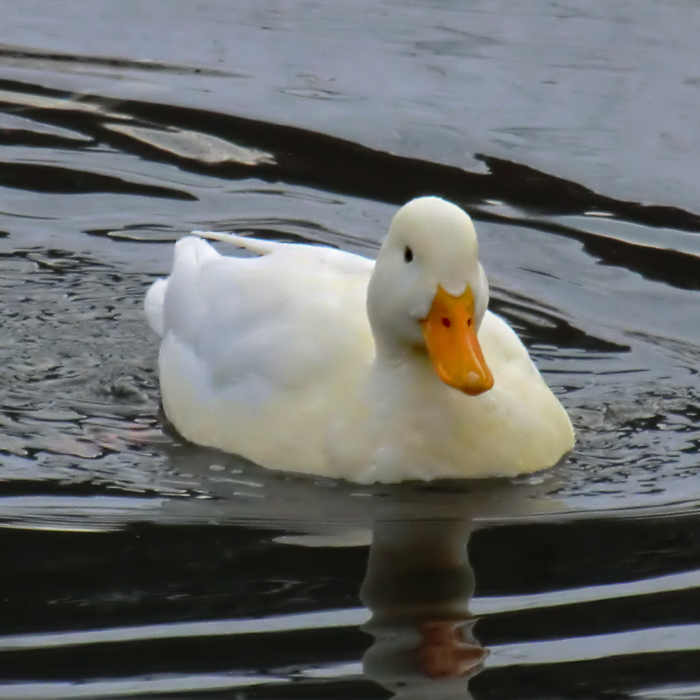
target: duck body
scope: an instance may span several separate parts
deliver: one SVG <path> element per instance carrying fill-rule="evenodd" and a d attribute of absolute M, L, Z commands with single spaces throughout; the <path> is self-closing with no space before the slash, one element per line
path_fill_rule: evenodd
<path fill-rule="evenodd" d="M 406 241 L 399 240 L 401 257 L 382 251 L 376 264 L 386 270 L 377 284 L 374 261 L 325 247 L 260 241 L 226 234 L 215 235 L 257 253 L 257 257 L 224 257 L 200 237 L 188 236 L 177 243 L 171 276 L 155 282 L 145 300 L 150 325 L 163 337 L 158 361 L 163 408 L 173 426 L 189 441 L 240 455 L 266 467 L 346 479 L 362 483 L 515 475 L 553 466 L 574 444 L 573 428 L 562 406 L 546 385 L 517 337 L 504 320 L 475 303 L 479 345 L 492 375 L 492 387 L 472 396 L 447 384 L 437 372 L 416 325 L 431 311 L 435 279 L 424 284 L 433 290 L 427 294 L 420 288 L 427 273 L 409 267 Z M 401 261 L 416 279 L 406 281 L 394 303 L 382 285 L 395 274 L 406 275 Z M 470 284 L 473 289 L 486 282 L 479 265 Z M 391 323 L 407 309 L 405 321 Z M 381 309 L 372 309 L 373 294 Z M 449 288 L 450 274 L 442 280 Z"/>

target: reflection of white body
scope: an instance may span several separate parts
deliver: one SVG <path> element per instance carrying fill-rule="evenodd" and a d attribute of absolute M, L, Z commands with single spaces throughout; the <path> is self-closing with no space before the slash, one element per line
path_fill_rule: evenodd
<path fill-rule="evenodd" d="M 363 657 L 364 674 L 395 693 L 397 700 L 464 700 L 471 697 L 467 687 L 468 679 L 480 670 L 488 653 L 471 634 L 474 620 L 468 608 L 475 586 L 474 576 L 466 555 L 471 526 L 469 520 L 404 520 L 399 513 L 397 520 L 375 523 L 366 576 L 361 591 L 362 602 L 372 611 L 372 619 L 362 627 L 376 639 Z"/>
<path fill-rule="evenodd" d="M 542 380 L 517 337 L 502 319 L 486 311 L 488 288 L 477 258 L 476 238 L 468 215 L 437 197 L 411 201 L 396 216 L 376 264 L 358 256 L 322 247 L 265 242 L 225 235 L 218 236 L 262 254 L 255 258 L 223 257 L 200 238 L 188 237 L 178 243 L 171 277 L 156 282 L 147 294 L 146 309 L 151 325 L 163 337 L 159 361 L 163 406 L 169 419 L 183 436 L 194 442 L 237 453 L 268 467 L 345 478 L 362 482 L 519 474 L 553 466 L 573 445 L 573 430 L 564 410 Z M 493 377 L 493 389 L 477 360 L 449 339 L 439 323 L 428 326 L 439 294 L 456 304 L 473 293 L 473 316 L 467 321 Z"/>

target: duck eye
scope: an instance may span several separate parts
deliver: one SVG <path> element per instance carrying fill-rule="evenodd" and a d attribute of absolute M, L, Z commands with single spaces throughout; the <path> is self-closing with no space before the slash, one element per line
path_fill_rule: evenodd
<path fill-rule="evenodd" d="M 410 263 L 413 259 L 413 253 L 412 249 L 408 246 L 406 246 L 404 252 L 404 259 L 406 263 Z"/>

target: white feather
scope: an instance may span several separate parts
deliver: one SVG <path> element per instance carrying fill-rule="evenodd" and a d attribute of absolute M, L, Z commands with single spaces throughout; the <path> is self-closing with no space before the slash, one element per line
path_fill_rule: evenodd
<path fill-rule="evenodd" d="M 397 216 L 377 262 L 327 247 L 261 241 L 231 234 L 199 233 L 259 253 L 259 258 L 223 256 L 200 237 L 190 236 L 177 242 L 172 273 L 166 281 L 158 280 L 145 297 L 150 326 L 163 337 L 159 360 L 163 404 L 169 420 L 190 441 L 240 454 L 267 467 L 346 478 L 360 482 L 506 475 L 537 470 L 555 464 L 573 445 L 573 431 L 565 412 L 545 384 L 516 335 L 503 320 L 485 310 L 489 292 L 476 256 L 476 239 L 469 218 L 459 209 L 435 197 L 410 202 Z M 496 381 L 493 388 L 478 396 L 467 396 L 441 382 L 420 345 L 420 315 L 429 308 L 438 283 L 460 294 L 468 285 L 474 292 L 480 345 Z M 405 247 L 410 244 L 417 263 L 411 267 L 404 261 Z M 368 286 L 372 319 L 373 335 L 367 312 Z M 379 347 L 374 340 L 378 333 L 384 339 Z"/>

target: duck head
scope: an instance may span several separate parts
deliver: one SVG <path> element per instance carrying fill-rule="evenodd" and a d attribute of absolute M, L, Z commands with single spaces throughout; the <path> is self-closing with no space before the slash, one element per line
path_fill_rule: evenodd
<path fill-rule="evenodd" d="M 400 358 L 416 353 L 427 354 L 438 377 L 449 386 L 471 395 L 483 393 L 493 386 L 493 377 L 484 359 L 477 335 L 488 304 L 488 283 L 479 261 L 476 235 L 471 219 L 462 209 L 438 197 L 421 197 L 406 204 L 396 214 L 380 252 L 369 284 L 367 302 L 369 319 L 380 356 Z"/>

